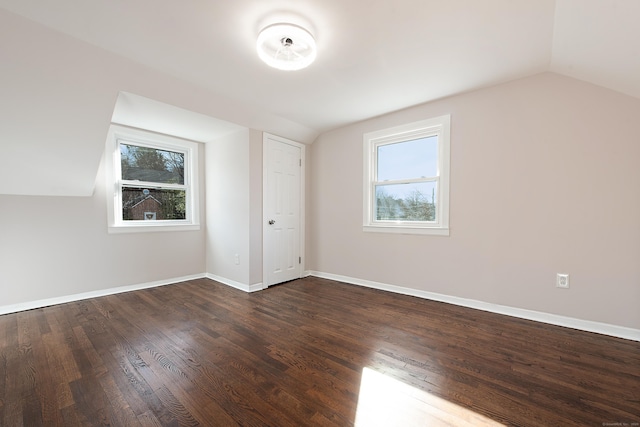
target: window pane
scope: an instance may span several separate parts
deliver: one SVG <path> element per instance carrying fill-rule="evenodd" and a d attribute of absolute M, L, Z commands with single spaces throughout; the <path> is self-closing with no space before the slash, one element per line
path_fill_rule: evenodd
<path fill-rule="evenodd" d="M 438 136 L 433 136 L 403 142 L 381 145 L 377 149 L 377 181 L 418 178 L 427 177 L 433 177 L 437 175 L 438 155 Z"/>
<path fill-rule="evenodd" d="M 134 187 L 125 187 L 122 191 L 122 200 L 123 220 L 127 221 L 134 220 L 182 220 L 186 219 L 186 190 L 160 189 L 150 189 Z"/>
<path fill-rule="evenodd" d="M 436 221 L 437 182 L 426 182 L 424 183 L 398 184 L 390 185 L 380 185 L 376 186 L 376 195 L 375 220 L 380 221 L 390 220 L 397 221 Z"/>
<path fill-rule="evenodd" d="M 184 153 L 175 152 L 121 143 L 120 146 L 122 178 L 126 180 L 135 180 L 151 182 L 179 184 L 184 185 Z"/>

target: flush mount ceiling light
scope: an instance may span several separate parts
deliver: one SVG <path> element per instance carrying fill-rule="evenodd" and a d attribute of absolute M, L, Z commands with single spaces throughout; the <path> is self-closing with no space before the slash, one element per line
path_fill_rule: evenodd
<path fill-rule="evenodd" d="M 292 71 L 304 68 L 311 64 L 316 59 L 316 45 L 313 36 L 305 29 L 294 24 L 279 23 L 268 26 L 261 31 L 257 40 L 257 52 L 260 59 L 270 66 L 282 70 Z"/>

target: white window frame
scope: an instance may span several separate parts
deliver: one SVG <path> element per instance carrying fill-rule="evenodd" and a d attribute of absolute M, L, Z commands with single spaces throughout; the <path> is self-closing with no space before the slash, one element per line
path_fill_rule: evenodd
<path fill-rule="evenodd" d="M 409 234 L 420 234 L 449 236 L 449 181 L 450 159 L 450 114 L 433 118 L 364 134 L 363 139 L 364 154 L 363 205 L 363 231 Z M 377 161 L 377 148 L 382 145 L 411 141 L 416 139 L 438 135 L 438 168 L 436 177 L 428 177 L 428 181 L 437 181 L 436 221 L 392 221 L 375 219 L 375 186 L 390 182 L 380 182 L 376 181 Z M 393 181 L 390 183 L 418 182 L 419 180 L 410 179 Z"/>
<path fill-rule="evenodd" d="M 117 125 L 111 125 L 106 144 L 106 157 L 105 161 L 107 198 L 108 228 L 109 233 L 143 232 L 162 231 L 184 231 L 200 229 L 198 172 L 198 144 L 194 142 L 151 132 Z M 183 153 L 185 157 L 184 185 L 170 184 L 161 184 L 135 181 L 134 184 L 151 188 L 166 188 L 175 187 L 186 191 L 186 201 L 185 205 L 186 215 L 185 220 L 158 220 L 154 221 L 132 220 L 124 221 L 122 217 L 122 187 L 133 182 L 122 179 L 120 154 L 120 142 L 156 149 Z"/>

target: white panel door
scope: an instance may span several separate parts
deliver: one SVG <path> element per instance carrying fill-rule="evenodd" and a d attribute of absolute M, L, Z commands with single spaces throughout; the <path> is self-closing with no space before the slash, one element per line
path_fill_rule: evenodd
<path fill-rule="evenodd" d="M 297 144 L 280 138 L 265 134 L 264 141 L 265 170 L 264 179 L 264 227 L 263 240 L 264 275 L 263 280 L 266 287 L 301 277 L 301 182 L 302 148 Z"/>

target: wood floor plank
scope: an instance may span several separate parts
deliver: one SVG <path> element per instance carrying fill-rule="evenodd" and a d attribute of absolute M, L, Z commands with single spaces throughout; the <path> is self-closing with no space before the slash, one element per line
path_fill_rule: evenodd
<path fill-rule="evenodd" d="M 336 282 L 309 277 L 250 294 L 204 279 L 0 316 L 0 426 L 76 426 L 97 425 L 128 426 L 347 426 L 351 425 L 526 426 L 600 426 L 607 423 L 630 426 L 640 421 L 640 343 Z"/>

